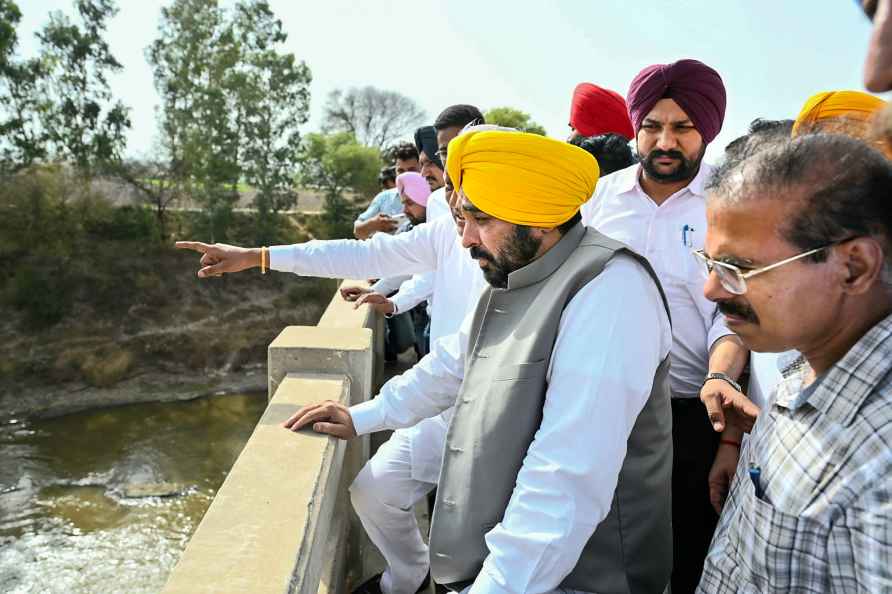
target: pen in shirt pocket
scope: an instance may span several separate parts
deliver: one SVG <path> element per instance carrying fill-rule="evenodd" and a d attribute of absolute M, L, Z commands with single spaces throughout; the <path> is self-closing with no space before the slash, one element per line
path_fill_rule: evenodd
<path fill-rule="evenodd" d="M 690 248 L 694 246 L 693 238 L 693 234 L 695 230 L 691 225 L 685 224 L 682 228 L 682 242 L 684 246 Z"/>
<path fill-rule="evenodd" d="M 754 487 L 755 495 L 758 499 L 762 499 L 764 494 L 761 482 L 761 467 L 753 463 L 750 463 L 749 470 L 749 475 Z"/>

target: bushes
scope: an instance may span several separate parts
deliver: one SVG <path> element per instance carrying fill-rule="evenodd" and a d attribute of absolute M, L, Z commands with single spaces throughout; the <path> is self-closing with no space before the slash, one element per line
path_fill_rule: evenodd
<path fill-rule="evenodd" d="M 11 304 L 24 313 L 26 322 L 29 327 L 39 329 L 51 326 L 59 322 L 69 310 L 71 301 L 72 289 L 71 279 L 61 270 L 49 268 L 40 268 L 24 266 L 17 269 L 13 276 L 8 299 Z"/>

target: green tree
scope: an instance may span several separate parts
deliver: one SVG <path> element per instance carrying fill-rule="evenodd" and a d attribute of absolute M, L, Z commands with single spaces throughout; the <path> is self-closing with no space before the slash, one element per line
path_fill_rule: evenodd
<path fill-rule="evenodd" d="M 237 186 L 240 176 L 238 161 L 238 130 L 232 112 L 237 104 L 230 91 L 234 80 L 239 54 L 232 27 L 227 24 L 224 12 L 216 0 L 175 0 L 170 6 L 162 8 L 158 37 L 148 49 L 148 59 L 153 69 L 155 84 L 161 98 L 160 122 L 161 140 L 169 164 L 168 169 L 182 189 L 203 205 L 207 237 L 212 241 L 223 240 L 232 216 L 232 208 L 238 197 Z"/>
<path fill-rule="evenodd" d="M 485 119 L 487 123 L 514 128 L 524 132 L 542 135 L 546 135 L 546 130 L 539 124 L 531 120 L 531 116 L 523 111 L 509 107 L 497 107 L 491 109 L 485 113 Z"/>
<path fill-rule="evenodd" d="M 372 86 L 353 88 L 346 91 L 336 90 L 329 95 L 325 108 L 322 128 L 324 132 L 346 132 L 352 134 L 361 144 L 382 150 L 386 146 L 410 133 L 424 122 L 425 113 L 412 99 L 393 91 L 382 90 Z"/>
<path fill-rule="evenodd" d="M 280 20 L 276 18 L 266 0 L 249 0 L 236 4 L 233 22 L 234 32 L 240 51 L 240 59 L 233 80 L 238 101 L 236 110 L 239 135 L 241 169 L 244 180 L 256 189 L 255 202 L 257 227 L 257 243 L 268 243 L 274 239 L 275 221 L 273 214 L 296 204 L 297 196 L 294 179 L 299 157 L 300 141 L 299 126 L 308 121 L 311 76 L 309 68 L 292 54 L 281 50 L 288 37 Z"/>
<path fill-rule="evenodd" d="M 75 7 L 80 23 L 75 23 L 61 12 L 50 13 L 50 21 L 37 35 L 40 42 L 40 52 L 36 58 L 23 60 L 16 57 L 17 41 L 15 29 L 22 15 L 12 0 L 0 0 L 0 97 L 2 148 L 0 155 L 3 171 L 11 173 L 43 160 L 62 160 L 74 165 L 81 175 L 89 176 L 102 166 L 119 158 L 126 141 L 125 134 L 130 125 L 127 108 L 113 98 L 107 79 L 108 74 L 122 69 L 104 39 L 107 21 L 118 12 L 113 0 L 76 0 Z"/>
<path fill-rule="evenodd" d="M 364 196 L 370 195 L 376 190 L 380 158 L 379 149 L 364 146 L 356 141 L 352 134 L 342 132 L 333 134 L 310 133 L 304 140 L 301 152 L 301 182 L 306 186 L 318 188 L 324 193 L 323 220 L 327 237 L 349 237 L 352 232 L 352 224 L 356 209 L 353 203 L 344 195 L 348 191 Z"/>
<path fill-rule="evenodd" d="M 41 113 L 42 124 L 50 144 L 50 153 L 54 158 L 70 162 L 82 173 L 90 175 L 104 164 L 119 159 L 126 142 L 125 133 L 131 127 L 127 108 L 119 101 L 114 101 L 107 79 L 108 74 L 122 69 L 122 65 L 116 60 L 104 38 L 107 21 L 118 12 L 113 0 L 78 0 L 74 3 L 82 24 L 75 24 L 61 12 L 51 13 L 49 24 L 37 35 L 41 43 L 41 59 L 47 74 L 40 86 L 44 97 L 50 102 L 51 107 Z"/>

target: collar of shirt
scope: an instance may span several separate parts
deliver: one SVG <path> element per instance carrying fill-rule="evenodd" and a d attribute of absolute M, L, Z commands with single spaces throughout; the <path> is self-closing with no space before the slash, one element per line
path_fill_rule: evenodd
<path fill-rule="evenodd" d="M 794 411 L 803 404 L 807 403 L 825 415 L 835 419 L 844 426 L 850 425 L 866 399 L 878 384 L 892 369 L 892 315 L 885 318 L 858 340 L 848 353 L 820 378 L 815 380 L 816 386 L 801 398 L 796 397 L 802 389 L 802 381 L 809 368 L 801 356 L 783 371 L 785 378 L 783 389 L 779 389 L 776 404 Z"/>
<path fill-rule="evenodd" d="M 640 177 L 643 169 L 641 165 L 637 164 L 626 168 L 616 173 L 616 187 L 618 195 L 635 191 L 639 192 L 643 196 L 647 196 L 640 183 Z M 703 198 L 705 197 L 704 188 L 707 180 L 712 171 L 712 166 L 702 161 L 701 162 L 698 172 L 689 184 L 668 198 L 663 204 L 665 204 L 671 200 L 686 193 Z"/>

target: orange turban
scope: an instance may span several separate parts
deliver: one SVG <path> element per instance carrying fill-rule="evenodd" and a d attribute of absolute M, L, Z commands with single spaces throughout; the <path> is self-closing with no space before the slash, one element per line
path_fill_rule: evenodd
<path fill-rule="evenodd" d="M 859 122 L 868 122 L 876 112 L 885 106 L 886 102 L 879 98 L 864 92 L 856 91 L 830 91 L 818 93 L 808 99 L 796 119 L 792 131 L 794 137 L 805 132 L 817 123 L 828 120 L 837 119 L 851 120 Z"/>

